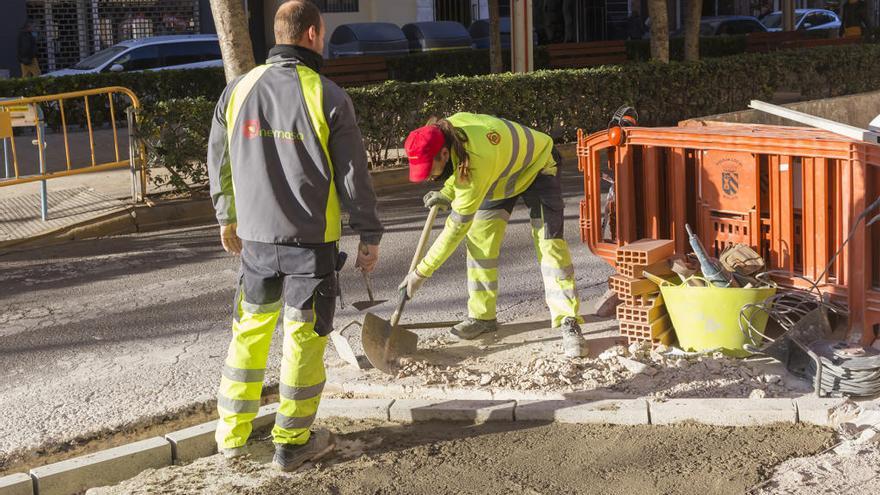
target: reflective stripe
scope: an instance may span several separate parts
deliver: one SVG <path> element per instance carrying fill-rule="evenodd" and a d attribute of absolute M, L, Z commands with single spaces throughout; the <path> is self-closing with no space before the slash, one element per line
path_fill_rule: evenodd
<path fill-rule="evenodd" d="M 234 134 L 233 130 L 237 129 L 236 122 L 241 109 L 247 97 L 250 93 L 254 86 L 260 78 L 270 66 L 268 65 L 264 65 L 254 68 L 242 77 L 233 89 L 230 95 L 230 99 L 226 109 L 226 124 L 228 140 L 227 141 L 231 149 L 231 144 Z"/>
<path fill-rule="evenodd" d="M 315 414 L 304 417 L 291 417 L 284 415 L 280 413 L 276 413 L 275 425 L 284 429 L 298 429 L 309 428 L 315 420 Z"/>
<path fill-rule="evenodd" d="M 498 267 L 498 258 L 486 259 L 476 259 L 468 257 L 467 260 L 467 268 L 482 269 L 494 269 Z"/>
<path fill-rule="evenodd" d="M 537 230 L 541 229 L 544 225 L 543 219 L 541 218 L 530 218 L 530 223 L 532 228 Z"/>
<path fill-rule="evenodd" d="M 282 398 L 290 400 L 299 400 L 310 399 L 320 395 L 324 388 L 326 382 L 322 382 L 316 385 L 305 387 L 299 387 L 287 385 L 282 382 L 279 385 L 279 393 Z"/>
<path fill-rule="evenodd" d="M 217 402 L 218 407 L 234 413 L 254 413 L 258 412 L 260 405 L 260 400 L 239 400 L 231 399 L 221 395 L 218 395 Z"/>
<path fill-rule="evenodd" d="M 494 195 L 494 192 L 501 180 L 508 176 L 516 162 L 516 159 L 519 153 L 520 142 L 519 141 L 519 136 L 513 124 L 505 119 L 500 119 L 508 129 L 512 137 L 511 149 L 512 153 L 508 163 L 500 176 L 492 185 L 489 190 L 491 195 Z"/>
<path fill-rule="evenodd" d="M 290 321 L 301 322 L 308 323 L 314 321 L 314 310 L 310 309 L 298 309 L 290 306 L 286 306 L 284 313 L 284 319 Z"/>
<path fill-rule="evenodd" d="M 475 216 L 473 214 L 469 215 L 463 215 L 459 213 L 454 210 L 452 210 L 450 214 L 450 218 L 455 222 L 461 224 L 465 224 L 471 222 Z"/>
<path fill-rule="evenodd" d="M 576 289 L 561 289 L 557 287 L 551 288 L 546 288 L 546 295 L 547 299 L 553 300 L 564 301 L 568 302 L 569 301 L 578 299 L 578 295 Z"/>
<path fill-rule="evenodd" d="M 262 383 L 264 379 L 265 373 L 265 369 L 248 369 L 236 368 L 225 364 L 222 371 L 222 376 L 232 381 L 246 383 Z"/>
<path fill-rule="evenodd" d="M 568 279 L 573 278 L 574 274 L 574 270 L 573 265 L 569 265 L 561 268 L 542 264 L 541 267 L 542 275 L 547 278 L 562 279 Z"/>
<path fill-rule="evenodd" d="M 535 141 L 531 129 L 521 125 L 526 139 L 526 153 L 521 167 L 515 172 L 511 174 L 506 183 L 505 190 L 505 196 L 509 197 L 514 194 L 516 183 L 520 174 L 528 167 L 530 166 L 534 155 Z"/>
<path fill-rule="evenodd" d="M 325 242 L 337 241 L 341 235 L 341 213 L 337 190 L 334 181 L 334 169 L 328 147 L 330 132 L 324 111 L 323 86 L 320 75 L 303 64 L 297 64 L 297 71 L 300 81 L 303 96 L 314 131 L 318 138 L 324 152 L 329 176 L 329 184 L 328 199 L 325 214 L 326 221 L 325 234 Z"/>
<path fill-rule="evenodd" d="M 260 304 L 249 303 L 242 298 L 240 301 L 241 308 L 244 313 L 255 314 L 267 314 L 276 312 L 280 310 L 282 303 L 280 300 L 272 303 Z"/>
<path fill-rule="evenodd" d="M 492 281 L 488 282 L 484 281 L 474 281 L 468 280 L 468 291 L 498 291 L 498 281 Z"/>
<path fill-rule="evenodd" d="M 504 209 L 490 209 L 488 210 L 478 210 L 475 215 L 475 220 L 501 220 L 508 221 L 512 213 Z"/>

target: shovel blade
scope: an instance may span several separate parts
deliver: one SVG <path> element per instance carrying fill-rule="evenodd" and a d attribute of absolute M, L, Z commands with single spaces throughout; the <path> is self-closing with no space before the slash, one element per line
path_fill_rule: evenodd
<path fill-rule="evenodd" d="M 375 301 L 359 301 L 352 303 L 352 306 L 359 311 L 363 311 L 370 308 L 381 304 L 387 301 L 385 300 L 379 300 Z"/>
<path fill-rule="evenodd" d="M 365 354 L 370 363 L 376 368 L 386 373 L 393 373 L 397 366 L 397 359 L 402 356 L 414 353 L 417 347 L 418 338 L 416 334 L 399 327 L 391 327 L 389 322 L 371 313 L 366 314 L 362 328 L 362 342 Z"/>

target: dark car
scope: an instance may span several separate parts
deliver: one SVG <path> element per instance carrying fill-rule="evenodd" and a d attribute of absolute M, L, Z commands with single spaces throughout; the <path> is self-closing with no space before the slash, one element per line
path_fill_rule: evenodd
<path fill-rule="evenodd" d="M 710 36 L 729 35 L 740 35 L 758 32 L 767 32 L 767 28 L 757 18 L 750 16 L 728 15 L 730 16 L 713 16 L 701 18 L 700 27 L 700 36 L 706 37 Z M 673 31 L 670 35 L 672 37 L 684 37 L 684 28 Z"/>
<path fill-rule="evenodd" d="M 428 22 L 419 22 L 402 25 L 402 30 L 410 42 L 410 50 L 415 52 L 428 51 L 462 49 L 471 49 L 472 39 L 467 29 L 460 23 L 453 21 L 432 21 Z"/>
<path fill-rule="evenodd" d="M 409 41 L 401 29 L 396 24 L 381 22 L 345 24 L 338 26 L 331 35 L 328 48 L 330 58 L 366 55 L 401 55 L 409 53 Z"/>
<path fill-rule="evenodd" d="M 705 37 L 723 35 L 736 35 L 747 34 L 757 32 L 767 32 L 767 28 L 756 18 L 751 16 L 730 15 L 726 16 L 716 16 L 702 17 L 700 24 L 700 36 Z M 685 32 L 684 27 L 670 32 L 670 37 L 683 37 Z M 650 28 L 643 37 L 643 39 L 650 39 Z M 645 24 L 650 25 L 650 18 Z"/>
<path fill-rule="evenodd" d="M 477 49 L 489 49 L 490 40 L 490 24 L 488 19 L 480 19 L 473 22 L 469 28 L 469 32 L 473 42 L 473 47 Z M 511 31 L 511 21 L 510 17 L 501 17 L 499 20 L 499 26 L 501 45 L 502 49 L 510 49 Z"/>

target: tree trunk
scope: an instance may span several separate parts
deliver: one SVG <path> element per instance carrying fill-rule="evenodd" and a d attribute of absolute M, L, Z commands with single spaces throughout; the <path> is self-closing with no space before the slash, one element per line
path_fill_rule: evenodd
<path fill-rule="evenodd" d="M 669 29 L 666 0 L 648 0 L 648 6 L 650 22 L 651 59 L 665 63 L 669 63 Z"/>
<path fill-rule="evenodd" d="M 504 71 L 500 34 L 500 19 L 499 0 L 488 0 L 490 31 L 489 47 L 490 61 L 490 69 L 491 73 L 500 73 Z"/>
<path fill-rule="evenodd" d="M 699 60 L 699 48 L 700 22 L 702 11 L 702 0 L 687 0 L 684 24 L 685 35 L 684 46 L 684 61 L 695 61 Z"/>
<path fill-rule="evenodd" d="M 255 66 L 253 51 L 248 26 L 248 20 L 245 12 L 243 0 L 210 0 L 211 7 L 220 44 L 225 74 L 227 82 L 247 72 Z"/>

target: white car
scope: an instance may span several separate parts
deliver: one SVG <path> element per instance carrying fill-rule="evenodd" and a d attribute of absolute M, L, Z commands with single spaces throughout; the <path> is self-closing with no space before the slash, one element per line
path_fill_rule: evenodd
<path fill-rule="evenodd" d="M 824 30 L 836 32 L 841 28 L 841 21 L 836 13 L 832 11 L 823 9 L 796 9 L 794 13 L 794 28 L 798 31 L 809 31 Z M 762 18 L 761 22 L 766 26 L 768 31 L 773 32 L 777 32 L 782 30 L 782 13 L 778 11 L 769 14 Z"/>
<path fill-rule="evenodd" d="M 48 77 L 113 72 L 128 72 L 150 70 L 185 69 L 223 66 L 217 35 L 168 35 L 125 41 L 100 51 L 86 58 L 69 68 L 53 71 L 43 75 Z"/>

